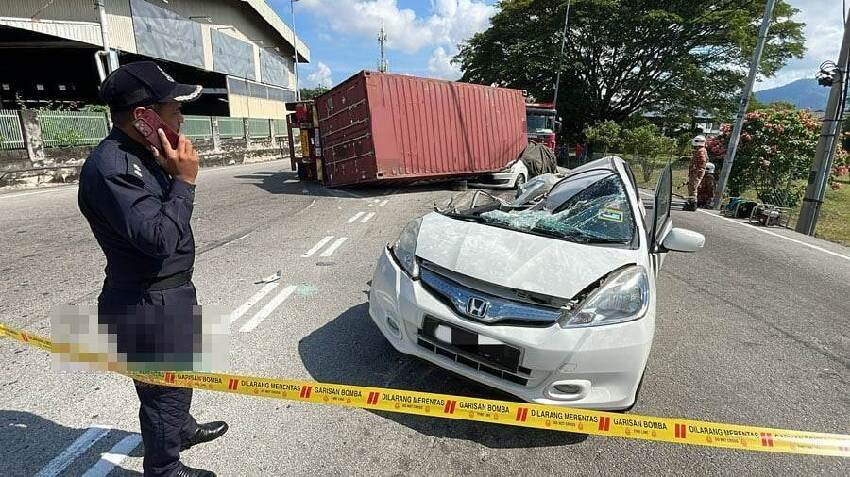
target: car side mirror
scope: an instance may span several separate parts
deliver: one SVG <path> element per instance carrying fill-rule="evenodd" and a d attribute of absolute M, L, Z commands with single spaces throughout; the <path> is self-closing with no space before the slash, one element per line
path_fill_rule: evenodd
<path fill-rule="evenodd" d="M 705 243 L 705 237 L 701 234 L 687 229 L 677 228 L 672 228 L 662 242 L 662 246 L 665 251 L 690 252 L 696 252 L 703 248 Z"/>

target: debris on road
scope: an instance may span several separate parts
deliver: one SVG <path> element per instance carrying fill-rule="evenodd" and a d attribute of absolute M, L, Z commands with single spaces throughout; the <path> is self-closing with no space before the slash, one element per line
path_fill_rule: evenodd
<path fill-rule="evenodd" d="M 255 285 L 260 284 L 265 284 L 269 283 L 274 282 L 282 278 L 282 271 L 278 270 L 276 273 L 258 281 L 253 282 Z"/>

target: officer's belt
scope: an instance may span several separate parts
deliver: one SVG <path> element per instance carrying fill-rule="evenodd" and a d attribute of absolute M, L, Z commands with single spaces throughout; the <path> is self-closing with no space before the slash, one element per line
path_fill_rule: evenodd
<path fill-rule="evenodd" d="M 136 282 L 117 282 L 107 277 L 106 282 L 106 286 L 110 288 L 128 290 L 149 290 L 153 291 L 169 289 L 178 287 L 190 282 L 193 275 L 193 269 L 189 269 L 166 277 L 156 277 L 148 280 L 144 280 Z"/>

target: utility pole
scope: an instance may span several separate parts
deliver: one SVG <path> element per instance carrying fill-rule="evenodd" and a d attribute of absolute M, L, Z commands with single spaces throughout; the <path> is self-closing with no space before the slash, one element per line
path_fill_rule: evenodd
<path fill-rule="evenodd" d="M 841 103 L 844 99 L 844 91 L 848 76 L 848 58 L 850 58 L 850 22 L 845 22 L 843 39 L 838 62 L 837 70 L 834 76 L 820 137 L 817 145 L 816 156 L 809 174 L 807 187 L 796 226 L 796 231 L 807 235 L 814 235 L 819 214 L 825 195 L 829 174 L 831 170 L 835 149 L 838 143 L 837 137 L 839 126 L 843 118 L 838 113 L 843 110 Z"/>
<path fill-rule="evenodd" d="M 571 4 L 571 0 L 568 0 L 566 12 L 559 59 L 555 85 L 553 103 L 555 108 L 557 109 L 557 103 L 559 91 L 559 85 L 561 77 L 561 72 L 565 48 L 566 39 L 568 31 L 569 19 Z"/>
<path fill-rule="evenodd" d="M 295 79 L 295 83 L 296 101 L 300 101 L 299 75 L 298 74 L 298 60 L 299 58 L 297 49 L 298 47 L 298 42 L 296 30 L 294 7 L 294 3 L 299 0 L 290 0 L 292 23 L 294 54 L 294 64 L 293 66 Z"/>
<path fill-rule="evenodd" d="M 760 63 L 775 5 L 777 0 L 768 0 L 765 9 L 764 14 L 758 35 L 757 44 L 752 59 L 749 72 L 740 103 L 739 109 L 724 160 L 718 186 L 715 191 L 714 202 L 714 208 L 720 210 L 722 200 L 736 155 L 745 116 L 748 108 L 750 96 L 757 76 Z"/>
<path fill-rule="evenodd" d="M 380 46 L 380 58 L 378 68 L 380 72 L 388 72 L 388 63 L 385 57 L 385 44 L 387 40 L 387 36 L 385 31 L 383 21 L 378 39 Z"/>

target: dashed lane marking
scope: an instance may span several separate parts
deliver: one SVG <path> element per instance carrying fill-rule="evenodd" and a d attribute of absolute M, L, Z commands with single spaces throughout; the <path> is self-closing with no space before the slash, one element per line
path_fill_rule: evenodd
<path fill-rule="evenodd" d="M 313 255 L 317 252 L 329 242 L 333 239 L 333 236 L 327 236 L 322 239 L 313 247 L 302 255 L 302 257 L 309 257 Z"/>
<path fill-rule="evenodd" d="M 102 426 L 98 425 L 91 427 L 62 452 L 52 460 L 37 473 L 35 477 L 50 477 L 59 475 L 65 469 L 78 457 L 88 450 L 99 440 L 108 434 L 111 430 L 111 426 Z"/>
<path fill-rule="evenodd" d="M 362 212 L 357 212 L 355 215 L 348 219 L 348 223 L 352 223 L 356 221 L 362 217 L 365 213 L 361 211 Z"/>
<path fill-rule="evenodd" d="M 388 200 L 383 200 L 379 205 L 379 207 L 384 207 L 388 202 Z"/>
<path fill-rule="evenodd" d="M 278 282 L 273 282 L 267 284 L 251 297 L 231 314 L 230 323 L 233 323 L 239 319 L 252 307 L 259 302 L 270 292 L 278 286 Z"/>
<path fill-rule="evenodd" d="M 106 477 L 115 467 L 120 465 L 127 457 L 142 441 L 141 435 L 137 434 L 131 434 L 120 441 L 107 452 L 102 455 L 98 462 L 83 474 L 83 477 Z"/>
<path fill-rule="evenodd" d="M 322 257 L 327 257 L 332 256 L 335 251 L 349 238 L 345 237 L 342 237 L 333 242 L 334 243 L 319 255 Z"/>
<path fill-rule="evenodd" d="M 372 219 L 376 214 L 375 212 L 370 212 L 360 221 L 363 223 L 365 223 Z"/>
<path fill-rule="evenodd" d="M 297 287 L 295 286 L 287 286 L 258 312 L 241 327 L 239 331 L 243 333 L 252 331 L 259 325 L 269 316 L 284 302 L 293 294 Z"/>

